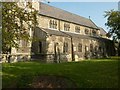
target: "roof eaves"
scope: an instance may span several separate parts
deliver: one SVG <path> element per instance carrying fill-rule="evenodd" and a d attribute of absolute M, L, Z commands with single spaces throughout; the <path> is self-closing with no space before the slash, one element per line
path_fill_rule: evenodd
<path fill-rule="evenodd" d="M 96 29 L 100 30 L 98 26 L 90 19 L 89 19 L 97 28 Z"/>
<path fill-rule="evenodd" d="M 91 27 L 87 25 L 75 23 L 76 22 L 69 21 L 67 20 L 54 17 L 48 15 L 42 14 L 39 12 L 39 16 L 40 15 L 52 18 L 59 20 L 61 20 L 67 22 L 72 23 L 83 26 L 90 28 L 96 29 L 99 29 L 97 25 L 96 28 L 95 27 Z M 93 23 L 93 22 L 92 21 L 92 23 Z"/>

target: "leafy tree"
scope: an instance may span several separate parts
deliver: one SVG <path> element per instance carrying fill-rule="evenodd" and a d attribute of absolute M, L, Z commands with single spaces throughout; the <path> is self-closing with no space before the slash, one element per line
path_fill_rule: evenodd
<path fill-rule="evenodd" d="M 105 12 L 105 16 L 107 19 L 107 23 L 105 25 L 108 27 L 109 31 L 107 35 L 108 37 L 112 37 L 114 41 L 117 41 L 118 43 L 118 55 L 120 55 L 120 11 L 109 10 L 111 11 L 107 11 Z"/>
<path fill-rule="evenodd" d="M 32 9 L 32 4 L 29 2 L 28 2 L 26 7 L 23 8 L 19 7 L 17 2 L 2 2 L 2 52 L 5 53 L 9 52 L 11 51 L 11 47 L 19 48 L 18 47 L 18 42 L 16 41 L 23 40 L 28 41 L 30 40 L 29 29 L 36 26 L 37 24 L 37 18 L 36 20 L 37 15 L 37 11 L 33 8 Z M 29 7 L 29 11 L 28 9 Z"/>
<path fill-rule="evenodd" d="M 2 50 L 2 30 L 1 32 L 2 28 L 1 30 L 2 26 L 2 12 L 1 14 L 2 10 L 1 5 L 0 3 L 0 54 Z"/>

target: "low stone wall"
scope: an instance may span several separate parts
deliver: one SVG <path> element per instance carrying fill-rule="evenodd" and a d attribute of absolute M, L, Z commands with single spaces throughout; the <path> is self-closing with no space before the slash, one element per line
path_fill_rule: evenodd
<path fill-rule="evenodd" d="M 70 55 L 66 55 L 62 54 L 59 56 L 58 54 L 55 58 L 55 54 L 32 54 L 34 55 L 26 54 L 0 54 L 0 63 L 8 63 L 10 60 L 10 63 L 18 62 L 22 61 L 37 60 L 48 63 L 57 63 L 64 62 L 68 62 L 70 59 L 71 58 Z"/>
<path fill-rule="evenodd" d="M 56 63 L 65 62 L 69 62 L 69 59 L 71 62 L 71 57 L 70 56 L 72 55 L 62 54 L 58 55 L 52 54 L 35 54 L 31 56 L 31 59 L 34 60 L 38 60 L 43 62 L 52 63 Z"/>
<path fill-rule="evenodd" d="M 0 57 L 0 63 L 4 63 L 10 61 L 10 63 L 12 63 L 22 61 L 27 61 L 31 59 L 31 55 L 29 54 L 1 54 Z"/>
<path fill-rule="evenodd" d="M 27 54 L 0 54 L 0 63 L 4 63 L 10 61 L 10 63 L 18 62 L 22 61 L 37 60 L 47 63 L 56 63 L 67 62 L 71 62 L 72 61 L 71 54 L 59 54 L 58 56 L 58 53 L 55 57 L 55 54 L 31 54 L 33 55 Z M 103 56 L 99 54 L 95 55 L 94 56 L 92 55 L 84 56 L 74 55 L 75 61 L 80 61 L 85 59 L 98 58 L 103 58 Z"/>

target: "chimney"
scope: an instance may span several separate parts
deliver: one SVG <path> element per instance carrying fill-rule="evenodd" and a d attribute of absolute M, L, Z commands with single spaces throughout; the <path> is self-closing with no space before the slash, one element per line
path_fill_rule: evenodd
<path fill-rule="evenodd" d="M 90 20 L 90 15 L 89 18 Z"/>

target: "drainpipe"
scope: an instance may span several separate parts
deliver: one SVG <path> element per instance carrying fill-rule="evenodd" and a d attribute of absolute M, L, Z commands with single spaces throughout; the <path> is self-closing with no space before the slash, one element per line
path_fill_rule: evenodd
<path fill-rule="evenodd" d="M 71 53 L 72 61 L 75 61 L 74 52 L 73 44 L 73 40 L 72 36 L 66 33 L 61 31 L 60 28 L 60 19 L 58 25 L 58 30 L 61 32 L 65 34 L 69 37 L 70 37 L 71 41 Z"/>
<path fill-rule="evenodd" d="M 75 61 L 74 52 L 73 43 L 72 36 L 71 38 L 71 49 L 72 57 L 72 61 Z"/>

